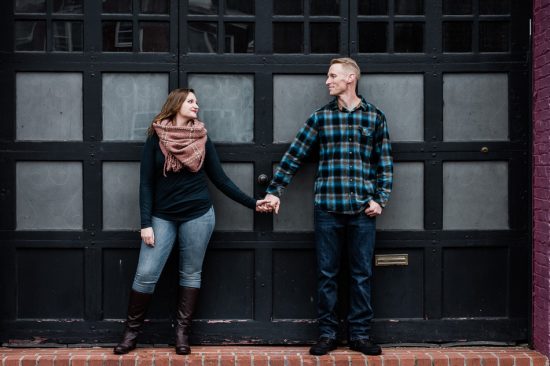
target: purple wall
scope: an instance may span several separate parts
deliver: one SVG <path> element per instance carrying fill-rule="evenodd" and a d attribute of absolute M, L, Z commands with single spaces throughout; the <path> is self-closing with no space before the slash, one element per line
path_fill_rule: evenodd
<path fill-rule="evenodd" d="M 550 244 L 550 0 L 534 0 L 533 17 L 534 30 L 533 37 L 533 344 L 536 350 L 550 356 L 550 332 L 549 328 L 550 316 L 549 308 L 550 298 L 550 268 L 549 264 Z"/>

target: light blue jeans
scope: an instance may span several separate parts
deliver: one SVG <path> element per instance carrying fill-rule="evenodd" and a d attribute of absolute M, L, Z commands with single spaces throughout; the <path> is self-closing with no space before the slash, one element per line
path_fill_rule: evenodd
<path fill-rule="evenodd" d="M 212 206 L 205 214 L 195 219 L 185 222 L 169 221 L 152 216 L 152 224 L 155 247 L 148 246 L 142 240 L 139 259 L 132 289 L 142 293 L 153 293 L 157 282 L 174 245 L 177 235 L 179 240 L 179 286 L 200 288 L 201 282 L 202 265 L 208 244 L 215 225 L 215 215 Z"/>

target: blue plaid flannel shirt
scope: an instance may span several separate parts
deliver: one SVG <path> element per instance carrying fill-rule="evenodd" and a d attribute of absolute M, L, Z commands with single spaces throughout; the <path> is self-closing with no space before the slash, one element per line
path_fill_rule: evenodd
<path fill-rule="evenodd" d="M 317 143 L 319 147 L 319 160 L 314 189 L 315 195 L 315 204 L 322 209 L 331 212 L 347 214 L 357 214 L 365 209 L 369 201 L 374 200 L 384 208 L 392 190 L 393 170 L 392 153 L 387 124 L 384 114 L 374 106 L 361 97 L 361 102 L 353 111 L 339 110 L 336 98 L 331 102 L 313 113 L 300 130 L 282 159 L 266 192 L 280 197 L 305 158 Z"/>

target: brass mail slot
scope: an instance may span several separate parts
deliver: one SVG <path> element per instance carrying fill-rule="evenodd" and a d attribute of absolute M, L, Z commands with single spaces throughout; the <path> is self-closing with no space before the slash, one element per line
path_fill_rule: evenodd
<path fill-rule="evenodd" d="M 378 254 L 380 255 L 375 255 L 375 266 L 407 266 L 408 264 L 408 254 Z"/>

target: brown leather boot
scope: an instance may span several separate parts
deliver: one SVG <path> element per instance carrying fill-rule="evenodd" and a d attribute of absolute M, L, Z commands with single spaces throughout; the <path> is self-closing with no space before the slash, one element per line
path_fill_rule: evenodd
<path fill-rule="evenodd" d="M 143 324 L 149 304 L 153 294 L 142 293 L 132 290 L 131 290 L 128 308 L 128 312 L 126 326 L 121 341 L 114 349 L 114 354 L 125 354 L 136 348 L 137 338 Z"/>
<path fill-rule="evenodd" d="M 179 286 L 178 301 L 176 313 L 176 342 L 175 349 L 177 354 L 182 355 L 186 355 L 191 353 L 189 342 L 189 337 L 192 318 L 198 297 L 199 292 L 198 288 L 185 287 Z"/>

